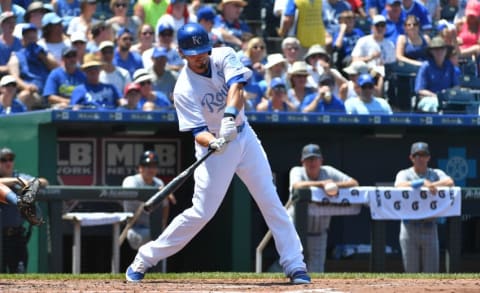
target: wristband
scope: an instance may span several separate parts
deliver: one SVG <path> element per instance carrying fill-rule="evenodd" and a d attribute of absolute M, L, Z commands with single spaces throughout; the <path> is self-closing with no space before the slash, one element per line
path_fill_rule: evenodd
<path fill-rule="evenodd" d="M 423 186 L 424 182 L 424 179 L 416 179 L 418 180 L 414 180 L 411 182 L 411 186 L 414 188 L 418 188 L 422 186 Z"/>
<path fill-rule="evenodd" d="M 237 116 L 239 112 L 236 108 L 232 106 L 228 106 L 227 108 L 226 106 L 224 113 L 224 117 L 231 117 L 236 118 L 236 116 Z"/>

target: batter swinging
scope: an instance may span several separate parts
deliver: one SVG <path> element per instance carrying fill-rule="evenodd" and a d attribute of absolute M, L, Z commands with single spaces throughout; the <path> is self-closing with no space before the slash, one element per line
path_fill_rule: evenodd
<path fill-rule="evenodd" d="M 140 247 L 134 261 L 127 269 L 126 280 L 137 283 L 143 279 L 146 271 L 161 260 L 174 254 L 184 247 L 212 218 L 218 209 L 235 173 L 245 183 L 262 213 L 274 237 L 276 248 L 280 256 L 280 263 L 292 284 L 307 284 L 311 281 L 304 264 L 301 243 L 294 227 L 280 201 L 274 185 L 270 167 L 265 153 L 256 135 L 248 123 L 244 111 L 243 87 L 252 74 L 250 70 L 242 65 L 232 48 L 225 47 L 212 49 L 207 32 L 199 24 L 189 23 L 179 29 L 177 35 L 180 53 L 186 59 L 187 65 L 180 73 L 174 91 L 174 100 L 179 122 L 179 131 L 192 131 L 195 141 L 196 158 L 201 158 L 210 148 L 217 151 L 197 168 L 194 175 L 195 185 L 192 202 L 193 206 L 177 216 L 156 240 L 151 241 Z"/>

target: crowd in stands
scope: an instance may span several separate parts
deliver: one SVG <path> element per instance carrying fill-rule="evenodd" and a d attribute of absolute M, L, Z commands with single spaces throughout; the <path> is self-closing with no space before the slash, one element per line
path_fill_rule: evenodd
<path fill-rule="evenodd" d="M 318 113 L 331 112 L 350 114 L 390 114 L 398 112 L 443 112 L 443 91 L 457 87 L 466 87 L 461 81 L 478 79 L 478 56 L 480 52 L 480 1 L 474 0 L 275 0 L 272 13 L 279 18 L 278 36 L 266 36 L 248 26 L 242 13 L 248 2 L 243 0 L 202 1 L 198 0 L 109 0 L 109 16 L 103 20 L 96 17 L 98 0 L 3 0 L 0 5 L 0 115 L 43 109 L 76 109 L 165 110 L 173 109 L 172 93 L 179 72 L 185 64 L 176 47 L 176 32 L 184 23 L 197 22 L 207 29 L 213 46 L 229 46 L 237 50 L 240 61 L 254 73 L 245 88 L 246 111 Z M 281 49 L 267 48 L 268 38 L 281 36 Z"/>

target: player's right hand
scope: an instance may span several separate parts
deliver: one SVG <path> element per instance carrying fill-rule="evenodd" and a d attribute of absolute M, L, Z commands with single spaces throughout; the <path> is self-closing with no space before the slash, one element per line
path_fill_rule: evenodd
<path fill-rule="evenodd" d="M 237 129 L 234 118 L 232 117 L 224 117 L 221 122 L 221 125 L 219 133 L 219 137 L 224 138 L 226 142 L 229 142 L 235 139 L 237 135 Z"/>
<path fill-rule="evenodd" d="M 222 153 L 225 150 L 226 146 L 226 141 L 222 136 L 221 138 L 217 138 L 211 141 L 210 142 L 208 148 L 210 150 L 215 150 L 215 153 L 220 154 L 218 153 Z"/>

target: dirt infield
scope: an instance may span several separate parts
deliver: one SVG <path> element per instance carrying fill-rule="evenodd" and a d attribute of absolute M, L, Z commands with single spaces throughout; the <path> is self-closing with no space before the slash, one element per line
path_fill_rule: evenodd
<path fill-rule="evenodd" d="M 204 292 L 303 292 L 319 293 L 323 292 L 328 293 L 351 292 L 399 292 L 403 293 L 426 292 L 480 292 L 480 279 L 391 279 L 387 278 L 367 279 L 332 279 L 314 278 L 311 285 L 289 285 L 287 280 L 276 279 L 179 279 L 174 280 L 148 279 L 139 284 L 131 284 L 119 279 L 107 280 L 69 279 L 47 280 L 24 279 L 18 280 L 0 279 L 0 292 L 7 292 L 187 292 L 191 293 Z"/>

